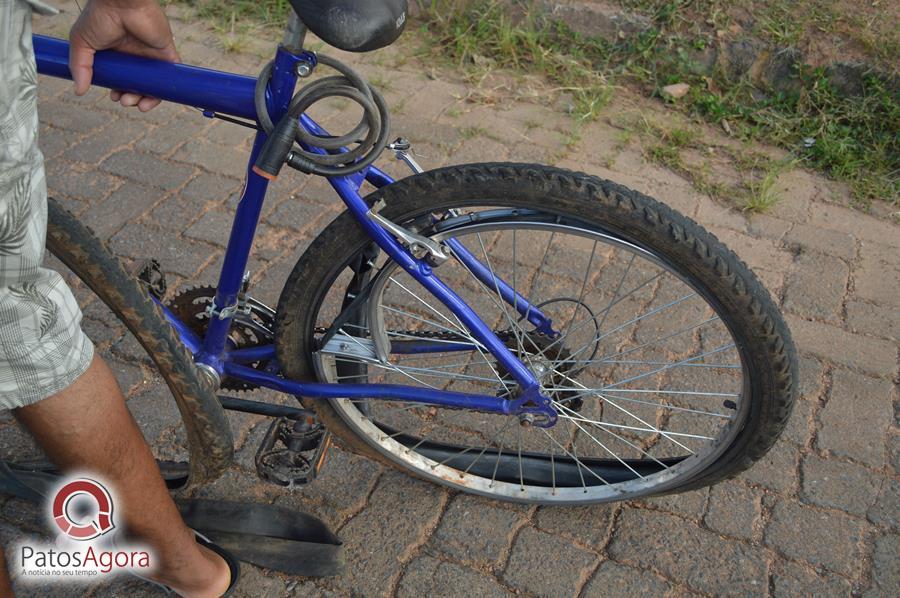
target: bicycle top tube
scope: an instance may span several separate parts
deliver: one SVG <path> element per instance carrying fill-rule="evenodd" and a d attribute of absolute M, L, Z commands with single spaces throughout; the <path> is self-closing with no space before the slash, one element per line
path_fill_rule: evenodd
<path fill-rule="evenodd" d="M 92 85 L 112 89 L 116 89 L 154 97 L 167 101 L 256 121 L 256 111 L 254 107 L 254 90 L 257 78 L 183 64 L 168 62 L 110 51 L 103 51 L 95 53 L 92 81 Z M 33 35 L 33 43 L 38 73 L 59 78 L 72 79 L 68 64 L 69 54 L 69 43 L 64 40 L 41 35 Z"/>

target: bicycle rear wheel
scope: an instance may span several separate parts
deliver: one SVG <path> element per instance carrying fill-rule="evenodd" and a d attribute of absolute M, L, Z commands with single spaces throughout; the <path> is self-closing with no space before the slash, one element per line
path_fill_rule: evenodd
<path fill-rule="evenodd" d="M 605 180 L 537 165 L 475 164 L 424 173 L 379 190 L 369 199 L 387 202 L 383 215 L 438 241 L 456 240 L 492 273 L 480 281 L 455 249 L 453 258 L 435 270 L 505 341 L 509 349 L 537 374 L 560 419 L 553 428 L 522 427 L 516 417 L 381 400 L 308 401 L 333 432 L 358 451 L 428 479 L 466 491 L 511 501 L 545 503 L 594 503 L 689 489 L 727 478 L 747 468 L 773 445 L 787 420 L 794 399 L 795 357 L 788 332 L 768 293 L 740 260 L 697 224 L 652 199 Z M 503 396 L 515 393 L 515 382 L 449 312 L 388 258 L 360 259 L 372 244 L 349 214 L 341 215 L 319 236 L 296 265 L 279 300 L 276 331 L 279 362 L 290 377 L 329 381 L 394 383 Z M 373 279 L 362 318 L 346 319 L 326 346 L 319 341 L 347 304 L 347 290 L 367 262 Z M 500 298 L 498 279 L 508 283 L 553 319 L 558 337 L 543 335 Z M 409 352 L 424 341 L 436 352 Z"/>

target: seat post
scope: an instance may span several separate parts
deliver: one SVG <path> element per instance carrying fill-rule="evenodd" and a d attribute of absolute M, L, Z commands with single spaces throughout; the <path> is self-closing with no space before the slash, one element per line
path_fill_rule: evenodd
<path fill-rule="evenodd" d="M 307 30 L 305 25 L 294 10 L 291 10 L 286 27 L 282 45 L 287 50 L 293 52 L 300 52 L 303 48 L 303 44 Z"/>

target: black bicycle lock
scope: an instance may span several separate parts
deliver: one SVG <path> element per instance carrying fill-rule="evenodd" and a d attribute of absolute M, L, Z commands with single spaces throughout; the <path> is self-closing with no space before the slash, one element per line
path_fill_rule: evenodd
<path fill-rule="evenodd" d="M 254 172 L 269 179 L 275 179 L 284 163 L 305 173 L 323 176 L 346 176 L 362 170 L 375 161 L 387 145 L 390 132 L 389 110 L 383 96 L 355 71 L 338 60 L 319 54 L 316 61 L 339 71 L 339 75 L 325 77 L 303 86 L 295 93 L 284 116 L 275 124 L 271 121 L 265 99 L 267 84 L 271 76 L 273 63 L 266 64 L 258 77 L 255 92 L 255 104 L 259 123 L 269 136 L 253 168 Z M 342 135 L 319 134 L 308 131 L 299 125 L 300 116 L 316 102 L 335 97 L 345 98 L 362 107 L 363 116 L 353 129 Z"/>
<path fill-rule="evenodd" d="M 273 180 L 278 176 L 282 167 L 287 160 L 295 141 L 299 126 L 297 119 L 285 114 L 271 131 L 268 136 L 253 167 L 255 173 L 268 179 Z"/>

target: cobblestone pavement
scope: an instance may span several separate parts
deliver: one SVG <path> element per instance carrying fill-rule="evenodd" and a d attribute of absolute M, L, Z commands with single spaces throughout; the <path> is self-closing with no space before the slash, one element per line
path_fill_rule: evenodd
<path fill-rule="evenodd" d="M 265 427 L 263 419 L 231 414 L 239 462 L 220 480 L 198 493 L 202 496 L 262 501 L 306 511 L 324 519 L 345 542 L 347 571 L 341 578 L 317 580 L 288 578 L 247 565 L 240 593 L 249 596 L 308 595 L 641 595 L 732 594 L 897 596 L 900 591 L 898 516 L 900 453 L 896 386 L 900 228 L 887 219 L 850 209 L 845 187 L 798 168 L 778 179 L 784 200 L 767 214 L 750 217 L 708 199 L 680 176 L 643 160 L 639 140 L 623 141 L 614 123 L 620 114 L 665 115 L 659 106 L 620 90 L 600 121 L 587 127 L 577 144 L 566 138 L 570 118 L 551 108 L 523 101 L 494 105 L 470 102 L 474 88 L 452 72 L 408 57 L 415 41 L 349 60 L 384 88 L 395 113 L 395 132 L 413 140 L 426 167 L 483 160 L 540 161 L 597 174 L 655 196 L 701 222 L 753 267 L 782 306 L 801 354 L 801 396 L 784 436 L 763 461 L 737 479 L 692 493 L 595 507 L 542 508 L 502 504 L 448 491 L 336 449 L 319 481 L 293 494 L 258 481 L 251 462 Z M 158 257 L 175 288 L 189 280 L 213 283 L 220 264 L 250 137 L 245 129 L 205 119 L 197 111 L 165 105 L 147 114 L 121 109 L 98 91 L 75 99 L 67 82 L 40 79 L 41 143 L 46 157 L 50 190 L 128 261 Z M 340 211 L 320 180 L 281 176 L 270 194 L 252 263 L 255 295 L 272 304 L 292 265 L 321 226 Z M 85 307 L 87 328 L 114 367 L 140 423 L 163 456 L 177 440 L 176 420 L 158 378 L 138 359 L 136 347 L 95 304 Z M 252 52 L 229 55 L 216 47 L 216 36 L 199 23 L 175 20 L 178 46 L 186 62 L 256 74 L 264 60 Z M 3 499 L 0 528 L 6 542 L 40 531 L 40 511 L 18 500 Z M 88 589 L 95 595 L 151 595 L 153 590 L 141 582 L 124 580 Z M 0 421 L 5 452 L 30 450 L 9 418 Z M 71 13 L 36 21 L 39 31 L 63 35 L 73 17 Z M 712 129 L 701 129 L 711 148 L 732 142 Z M 336 109 L 325 117 L 326 125 L 340 118 Z"/>

